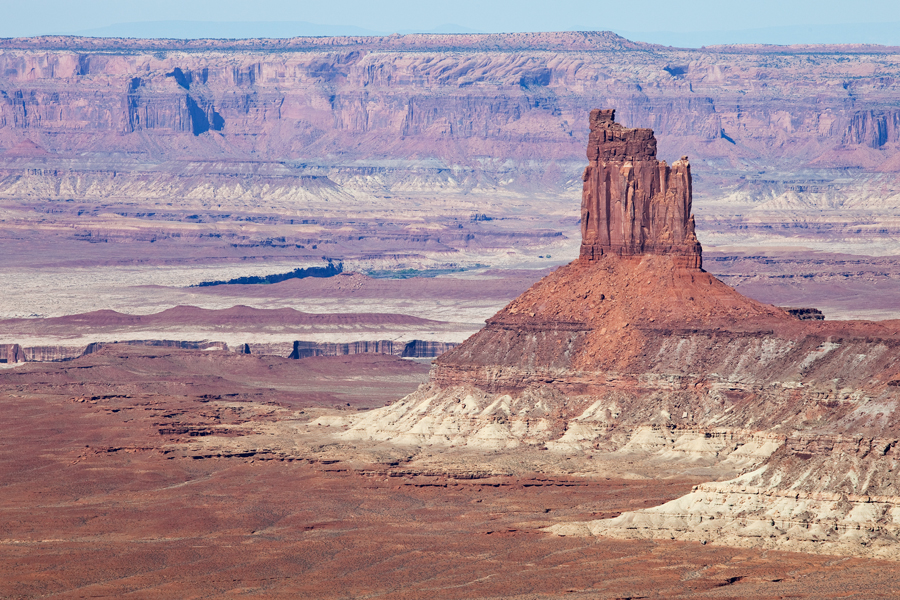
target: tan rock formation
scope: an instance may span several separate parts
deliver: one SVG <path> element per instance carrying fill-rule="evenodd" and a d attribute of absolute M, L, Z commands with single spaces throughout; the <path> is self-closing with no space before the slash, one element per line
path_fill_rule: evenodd
<path fill-rule="evenodd" d="M 0 344 L 0 363 L 16 363 L 25 362 L 25 356 L 19 344 Z"/>
<path fill-rule="evenodd" d="M 551 530 L 562 535 L 600 535 L 626 539 L 667 538 L 707 542 L 740 547 L 758 547 L 828 554 L 845 554 L 898 560 L 897 543 L 900 538 L 900 496 L 894 471 L 897 463 L 897 439 L 809 433 L 788 437 L 762 465 L 728 481 L 702 484 L 685 496 L 656 507 L 622 514 L 615 518 L 554 526 Z"/>
<path fill-rule="evenodd" d="M 691 214 L 692 186 L 690 167 L 687 155 L 670 166 L 656 158 L 656 140 L 651 129 L 628 129 L 615 122 L 615 109 L 596 110 L 590 112 L 590 133 L 587 151 L 589 163 L 583 174 L 581 257 L 592 261 L 607 253 L 619 255 L 667 254 L 681 257 L 678 262 L 680 266 L 700 268 L 702 264 L 701 247 L 695 235 L 693 218 Z"/>

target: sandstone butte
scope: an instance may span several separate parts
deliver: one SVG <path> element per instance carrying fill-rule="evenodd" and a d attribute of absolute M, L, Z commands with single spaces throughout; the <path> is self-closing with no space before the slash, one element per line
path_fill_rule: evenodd
<path fill-rule="evenodd" d="M 319 421 L 346 426 L 337 436 L 347 439 L 474 449 L 541 449 L 565 453 L 585 452 L 619 461 L 624 474 L 630 461 L 689 468 L 710 467 L 735 479 L 698 485 L 691 494 L 663 505 L 604 520 L 557 525 L 550 529 L 558 534 L 672 538 L 827 553 L 900 558 L 900 481 L 899 477 L 900 321 L 801 321 L 783 310 L 745 297 L 704 271 L 691 214 L 691 170 L 686 156 L 670 166 L 656 159 L 656 141 L 650 129 L 627 129 L 616 123 L 612 110 L 594 110 L 592 115 L 582 200 L 581 257 L 544 278 L 494 316 L 481 331 L 435 361 L 428 384 L 394 404 L 356 416 Z"/>

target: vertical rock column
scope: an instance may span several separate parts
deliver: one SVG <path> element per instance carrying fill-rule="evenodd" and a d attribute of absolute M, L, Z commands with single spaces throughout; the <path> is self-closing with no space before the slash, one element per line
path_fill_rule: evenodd
<path fill-rule="evenodd" d="M 656 159 L 656 141 L 651 129 L 628 129 L 615 122 L 615 110 L 591 110 L 590 117 L 590 134 L 587 151 L 589 164 L 585 170 L 582 200 L 582 242 L 580 255 L 583 259 L 595 260 L 608 253 L 624 256 L 648 254 L 673 255 L 679 257 L 675 265 L 690 268 L 700 268 L 702 264 L 702 249 L 696 237 L 691 209 L 692 196 L 690 166 L 686 156 L 670 166 Z"/>
<path fill-rule="evenodd" d="M 2 344 L 0 347 L 0 362 L 7 363 L 19 363 L 26 362 L 26 359 L 21 347 L 19 344 Z"/>

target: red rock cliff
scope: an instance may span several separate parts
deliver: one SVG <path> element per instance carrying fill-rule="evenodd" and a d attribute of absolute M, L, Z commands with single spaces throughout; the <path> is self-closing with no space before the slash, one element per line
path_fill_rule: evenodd
<path fill-rule="evenodd" d="M 651 129 L 629 129 L 615 122 L 615 110 L 595 110 L 590 112 L 590 135 L 587 149 L 588 165 L 583 175 L 581 257 L 592 261 L 610 253 L 618 255 L 666 254 L 680 256 L 679 266 L 700 268 L 702 264 L 701 247 L 696 237 L 691 213 L 692 191 L 690 167 L 686 156 L 670 166 L 656 158 L 656 140 Z"/>

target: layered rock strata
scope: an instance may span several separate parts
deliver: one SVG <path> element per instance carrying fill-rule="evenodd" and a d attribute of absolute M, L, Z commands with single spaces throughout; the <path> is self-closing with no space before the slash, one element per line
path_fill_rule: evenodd
<path fill-rule="evenodd" d="M 807 432 L 785 438 L 776 451 L 762 465 L 731 480 L 698 485 L 687 495 L 657 507 L 625 513 L 618 517 L 587 522 L 558 524 L 549 530 L 561 535 L 601 535 L 625 539 L 668 538 L 717 543 L 741 547 L 757 547 L 818 553 L 856 555 L 897 560 L 900 540 L 900 495 L 896 473 L 898 437 L 875 437 Z"/>
<path fill-rule="evenodd" d="M 679 262 L 682 266 L 701 268 L 701 247 L 695 235 L 693 218 L 691 214 L 692 186 L 690 167 L 687 155 L 669 166 L 656 158 L 657 145 L 652 129 L 628 129 L 615 122 L 615 110 L 593 110 L 590 114 L 590 133 L 587 150 L 589 164 L 584 171 L 581 216 L 582 244 L 580 254 L 583 259 L 594 260 L 608 253 L 620 255 L 664 254 L 682 257 Z"/>
<path fill-rule="evenodd" d="M 455 347 L 458 343 L 427 340 L 394 341 L 390 340 L 367 340 L 345 343 L 335 343 L 304 341 L 295 341 L 291 343 L 244 343 L 230 349 L 227 343 L 219 341 L 190 341 L 155 339 L 151 340 L 134 340 L 111 342 L 93 342 L 83 346 L 44 345 L 40 346 L 22 346 L 18 344 L 0 344 L 0 363 L 49 362 L 67 361 L 97 352 L 106 346 L 117 345 L 167 347 L 191 350 L 220 350 L 246 354 L 282 356 L 293 359 L 301 359 L 317 356 L 341 356 L 366 353 L 384 354 L 407 358 L 434 358 Z"/>
<path fill-rule="evenodd" d="M 701 485 L 692 494 L 667 505 L 599 522 L 558 525 L 556 533 L 697 539 L 822 552 L 894 556 L 900 528 L 900 482 L 894 449 L 900 442 L 900 321 L 877 322 L 801 320 L 784 310 L 746 298 L 699 268 L 700 251 L 691 252 L 689 172 L 685 163 L 682 195 L 660 194 L 652 176 L 639 193 L 599 195 L 610 215 L 605 223 L 638 223 L 627 235 L 598 239 L 592 226 L 585 228 L 582 257 L 543 279 L 493 317 L 482 331 L 435 361 L 429 383 L 398 403 L 354 417 L 321 422 L 346 426 L 342 438 L 489 449 L 542 448 L 564 452 L 600 453 L 624 471 L 641 475 L 662 470 L 706 468 L 714 477 L 744 474 L 731 481 Z M 613 131 L 614 135 L 597 136 L 597 156 L 612 156 L 635 139 L 650 163 L 652 135 L 619 129 L 600 112 L 591 114 L 595 131 Z M 679 198 L 673 220 L 656 221 L 652 207 L 664 198 Z M 682 223 L 681 238 L 664 234 L 658 223 Z M 648 220 L 629 221 L 638 205 L 651 208 Z M 594 185 L 586 185 L 585 202 L 594 202 Z M 637 172 L 624 159 L 616 172 Z"/>
<path fill-rule="evenodd" d="M 0 344 L 0 363 L 14 363 L 25 362 L 25 357 L 19 344 Z"/>
<path fill-rule="evenodd" d="M 378 353 L 399 356 L 403 358 L 432 358 L 438 356 L 459 344 L 455 343 L 419 340 L 400 341 L 384 340 L 376 340 L 374 341 L 361 341 L 349 343 L 334 343 L 299 341 L 295 341 L 289 358 L 300 359 L 315 356 L 339 356 L 363 353 Z"/>
<path fill-rule="evenodd" d="M 898 63 L 896 49 L 870 46 L 669 48 L 627 40 L 609 32 L 561 32 L 557 33 L 224 40 L 159 40 L 46 37 L 0 40 L 0 146 L 8 159 L 50 158 L 61 176 L 70 166 L 58 159 L 104 149 L 119 156 L 148 154 L 168 162 L 184 156 L 252 160 L 257 170 L 282 166 L 278 161 L 299 159 L 321 161 L 332 152 L 340 152 L 346 165 L 378 156 L 443 158 L 455 163 L 484 164 L 483 157 L 498 155 L 526 162 L 576 161 L 586 142 L 579 117 L 599 96 L 614 101 L 629 121 L 651 124 L 661 136 L 672 136 L 693 155 L 789 162 L 795 165 L 898 169 L 897 146 L 900 141 L 900 110 L 896 105 Z M 120 176 L 145 172 L 118 162 L 109 169 Z M 496 177 L 509 171 L 485 166 Z"/>

